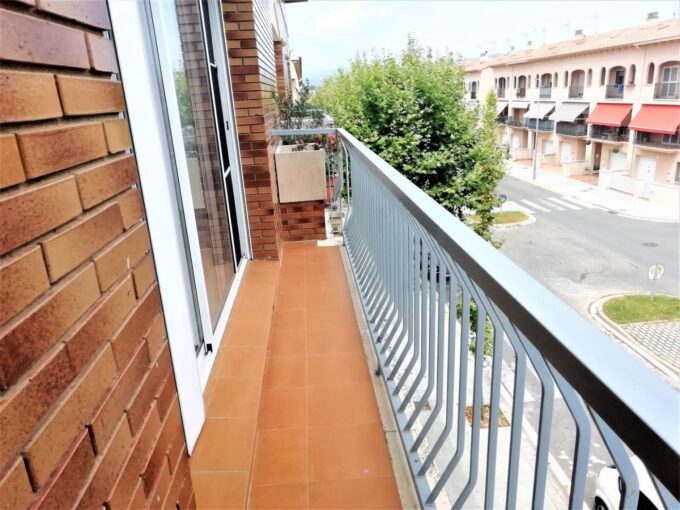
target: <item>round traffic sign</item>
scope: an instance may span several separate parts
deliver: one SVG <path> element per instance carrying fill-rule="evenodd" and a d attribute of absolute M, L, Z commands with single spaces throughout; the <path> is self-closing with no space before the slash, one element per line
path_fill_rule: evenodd
<path fill-rule="evenodd" d="M 660 264 L 655 264 L 649 268 L 649 270 L 648 275 L 650 280 L 659 280 L 662 276 L 664 272 L 664 266 Z"/>

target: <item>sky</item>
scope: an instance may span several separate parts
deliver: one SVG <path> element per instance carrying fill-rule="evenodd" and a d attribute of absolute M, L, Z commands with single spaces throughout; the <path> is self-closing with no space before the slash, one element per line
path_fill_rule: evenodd
<path fill-rule="evenodd" d="M 464 58 L 478 58 L 483 50 L 492 54 L 504 54 L 513 46 L 517 49 L 526 48 L 529 40 L 535 46 L 570 38 L 578 28 L 587 34 L 600 33 L 643 23 L 648 12 L 658 11 L 660 20 L 679 16 L 680 0 L 572 0 L 554 1 L 542 0 L 468 1 L 446 0 L 311 0 L 307 2 L 286 4 L 286 13 L 290 47 L 293 52 L 302 58 L 303 76 L 313 84 L 318 84 L 358 53 L 385 50 L 398 54 L 405 46 L 408 36 L 412 35 L 422 45 L 431 48 L 437 53 L 451 52 Z"/>

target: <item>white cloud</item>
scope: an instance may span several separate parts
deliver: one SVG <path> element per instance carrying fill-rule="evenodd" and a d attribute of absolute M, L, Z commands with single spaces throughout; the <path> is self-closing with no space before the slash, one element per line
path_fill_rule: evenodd
<path fill-rule="evenodd" d="M 506 5 L 499 3 L 486 3 L 483 5 L 483 9 L 487 14 L 496 15 L 502 14 L 506 9 Z"/>
<path fill-rule="evenodd" d="M 360 2 L 356 0 L 344 3 L 341 7 L 333 8 L 317 19 L 311 28 L 311 35 L 327 35 L 333 32 L 345 32 L 357 29 L 360 23 L 364 21 L 380 19 L 388 16 L 393 12 L 391 7 L 383 5 L 372 5 L 366 2 Z"/>

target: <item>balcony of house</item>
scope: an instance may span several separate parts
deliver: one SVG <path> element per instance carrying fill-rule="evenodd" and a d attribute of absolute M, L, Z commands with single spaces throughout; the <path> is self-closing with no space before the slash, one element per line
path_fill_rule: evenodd
<path fill-rule="evenodd" d="M 667 134 L 637 131 L 635 139 L 635 145 L 651 150 L 661 151 L 668 152 L 680 151 L 680 135 L 677 131 L 673 134 Z"/>
<path fill-rule="evenodd" d="M 506 94 L 506 89 L 504 88 L 497 88 L 496 90 L 496 94 L 498 98 L 505 98 Z"/>
<path fill-rule="evenodd" d="M 477 98 L 477 92 L 475 91 L 471 91 L 470 94 L 470 99 L 472 100 L 476 100 Z"/>
<path fill-rule="evenodd" d="M 613 143 L 627 143 L 629 140 L 629 128 L 624 126 L 620 127 L 612 127 L 593 125 L 591 129 L 590 138 L 595 140 Z"/>
<path fill-rule="evenodd" d="M 518 98 L 525 98 L 526 96 L 526 88 L 524 87 L 520 87 L 515 89 L 515 97 Z"/>
<path fill-rule="evenodd" d="M 546 119 L 525 118 L 525 127 L 530 130 L 534 130 L 538 129 L 540 131 L 552 132 L 554 128 L 554 121 Z"/>
<path fill-rule="evenodd" d="M 552 87 L 550 86 L 541 86 L 539 89 L 539 97 L 542 99 L 547 99 L 551 98 L 552 94 Z"/>
<path fill-rule="evenodd" d="M 680 492 L 676 468 L 680 450 L 675 417 L 679 413 L 676 391 L 566 305 L 345 130 L 272 131 L 277 137 L 334 134 L 342 149 L 335 182 L 341 183 L 338 206 L 342 212 L 342 246 L 321 246 L 316 243 L 284 243 L 281 262 L 250 262 L 206 392 L 208 419 L 191 460 L 198 507 L 230 507 L 341 508 L 457 507 L 474 508 L 581 508 L 592 503 L 592 467 L 589 454 L 592 443 L 606 444 L 626 488 L 620 505 L 634 508 L 640 496 L 638 471 L 632 468 L 628 451 L 640 458 L 671 507 Z M 570 477 L 560 481 L 552 474 L 551 443 L 558 441 L 560 450 L 573 456 Z M 525 386 L 540 387 L 540 425 L 529 434 Z M 556 394 L 566 404 L 573 435 L 554 434 L 553 405 Z M 501 391 L 502 381 L 513 380 L 513 392 Z"/>
<path fill-rule="evenodd" d="M 662 82 L 654 84 L 654 100 L 672 101 L 680 99 L 680 82 Z"/>
<path fill-rule="evenodd" d="M 571 85 L 569 88 L 568 93 L 568 97 L 571 99 L 582 99 L 584 95 L 584 85 Z"/>
<path fill-rule="evenodd" d="M 509 116 L 507 119 L 507 125 L 511 127 L 520 128 L 524 128 L 525 126 L 525 122 L 523 118 L 514 116 Z"/>
<path fill-rule="evenodd" d="M 509 117 L 504 115 L 499 115 L 496 119 L 497 124 L 503 125 L 507 125 L 509 120 Z"/>
<path fill-rule="evenodd" d="M 614 100 L 623 99 L 624 95 L 624 84 L 610 84 L 606 86 L 605 95 L 606 99 L 612 99 Z"/>
<path fill-rule="evenodd" d="M 586 123 L 564 122 L 557 122 L 555 128 L 556 133 L 561 135 L 573 137 L 585 137 L 587 134 L 588 127 Z"/>

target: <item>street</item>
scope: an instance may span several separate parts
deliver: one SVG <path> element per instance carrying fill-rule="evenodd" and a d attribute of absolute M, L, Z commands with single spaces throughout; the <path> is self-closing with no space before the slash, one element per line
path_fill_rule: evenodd
<path fill-rule="evenodd" d="M 656 292 L 678 295 L 680 233 L 677 223 L 664 223 L 625 218 L 577 197 L 561 195 L 506 175 L 497 190 L 507 195 L 506 208 L 522 210 L 536 217 L 536 223 L 511 229 L 498 230 L 496 237 L 503 242 L 501 251 L 585 317 L 589 318 L 588 307 L 592 302 L 606 295 L 631 292 L 649 292 L 648 268 L 657 262 L 665 266 L 665 275 L 656 285 Z"/>

